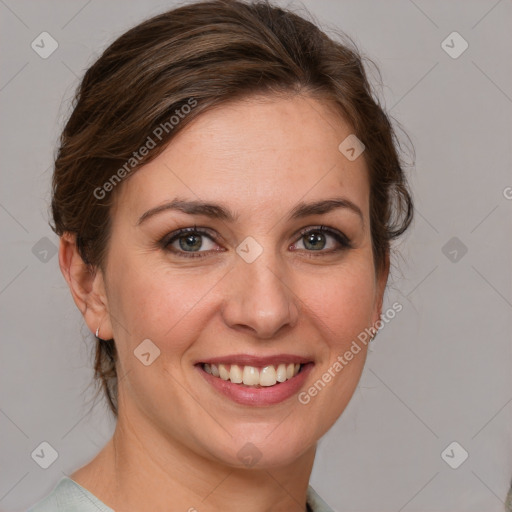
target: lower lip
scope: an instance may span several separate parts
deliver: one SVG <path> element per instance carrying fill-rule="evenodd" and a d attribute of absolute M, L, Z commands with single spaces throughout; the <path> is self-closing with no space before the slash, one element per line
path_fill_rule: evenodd
<path fill-rule="evenodd" d="M 291 379 L 273 386 L 256 388 L 230 382 L 214 376 L 204 371 L 201 364 L 196 367 L 205 380 L 221 393 L 237 403 L 245 405 L 258 406 L 266 406 L 281 403 L 296 394 L 303 385 L 314 365 L 313 363 L 308 363 L 303 365 L 300 372 Z"/>

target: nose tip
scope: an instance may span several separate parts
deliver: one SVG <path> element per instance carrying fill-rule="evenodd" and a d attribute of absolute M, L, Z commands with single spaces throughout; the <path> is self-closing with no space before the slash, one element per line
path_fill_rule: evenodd
<path fill-rule="evenodd" d="M 280 313 L 277 308 L 273 311 L 269 313 L 268 310 L 255 310 L 253 320 L 251 323 L 247 324 L 258 338 L 265 340 L 277 337 L 284 329 L 292 327 L 295 323 L 291 309 L 291 305 L 288 303 L 285 311 L 283 308 L 283 314 Z"/>
<path fill-rule="evenodd" d="M 277 274 L 262 260 L 258 259 L 250 264 L 244 263 L 236 270 L 237 274 L 230 282 L 230 289 L 222 312 L 225 323 L 231 328 L 239 330 L 249 330 L 252 334 L 261 339 L 269 339 L 275 336 L 287 327 L 291 328 L 297 323 L 299 316 L 299 310 L 295 295 L 285 281 L 283 277 Z"/>

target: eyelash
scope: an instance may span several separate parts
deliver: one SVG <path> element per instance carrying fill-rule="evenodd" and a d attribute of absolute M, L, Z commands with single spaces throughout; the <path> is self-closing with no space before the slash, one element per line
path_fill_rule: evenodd
<path fill-rule="evenodd" d="M 213 241 L 217 243 L 216 237 L 207 230 L 200 228 L 195 227 L 184 228 L 167 235 L 159 241 L 160 246 L 165 250 L 182 257 L 189 258 L 199 258 L 206 257 L 211 251 L 189 252 L 174 250 L 169 248 L 171 244 L 185 234 L 196 234 L 208 237 Z M 335 253 L 352 248 L 351 241 L 342 233 L 322 225 L 323 226 L 317 226 L 305 228 L 299 232 L 299 236 L 296 243 L 302 238 L 308 234 L 314 232 L 326 233 L 332 236 L 338 243 L 340 247 L 326 251 L 315 251 L 301 250 L 307 252 L 309 257 L 319 257 Z"/>

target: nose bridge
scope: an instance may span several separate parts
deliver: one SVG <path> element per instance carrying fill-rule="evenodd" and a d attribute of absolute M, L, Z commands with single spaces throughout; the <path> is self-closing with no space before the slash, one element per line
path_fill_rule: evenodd
<path fill-rule="evenodd" d="M 274 250 L 265 248 L 254 240 L 246 239 L 237 248 L 238 257 L 235 261 L 229 285 L 228 299 L 223 310 L 224 321 L 232 328 L 239 328 L 243 326 L 252 330 L 258 337 L 265 338 L 271 337 L 285 325 L 293 326 L 298 318 L 298 310 L 295 297 L 286 280 L 286 272 L 284 264 Z"/>

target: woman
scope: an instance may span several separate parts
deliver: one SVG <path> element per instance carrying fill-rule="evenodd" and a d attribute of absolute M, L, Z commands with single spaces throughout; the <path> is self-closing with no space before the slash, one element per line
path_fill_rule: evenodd
<path fill-rule="evenodd" d="M 54 169 L 52 207 L 55 231 L 61 238 L 59 263 L 76 304 L 97 340 L 95 370 L 117 422 L 113 437 L 92 461 L 60 481 L 53 493 L 30 510 L 209 511 L 331 511 L 308 484 L 317 443 L 344 411 L 360 379 L 370 338 L 378 331 L 389 267 L 390 242 L 407 228 L 412 218 L 412 203 L 388 119 L 373 96 L 356 48 L 329 39 L 315 25 L 290 12 L 267 4 L 222 0 L 183 6 L 144 22 L 118 38 L 85 74 L 76 96 L 73 112 L 63 131 Z"/>

